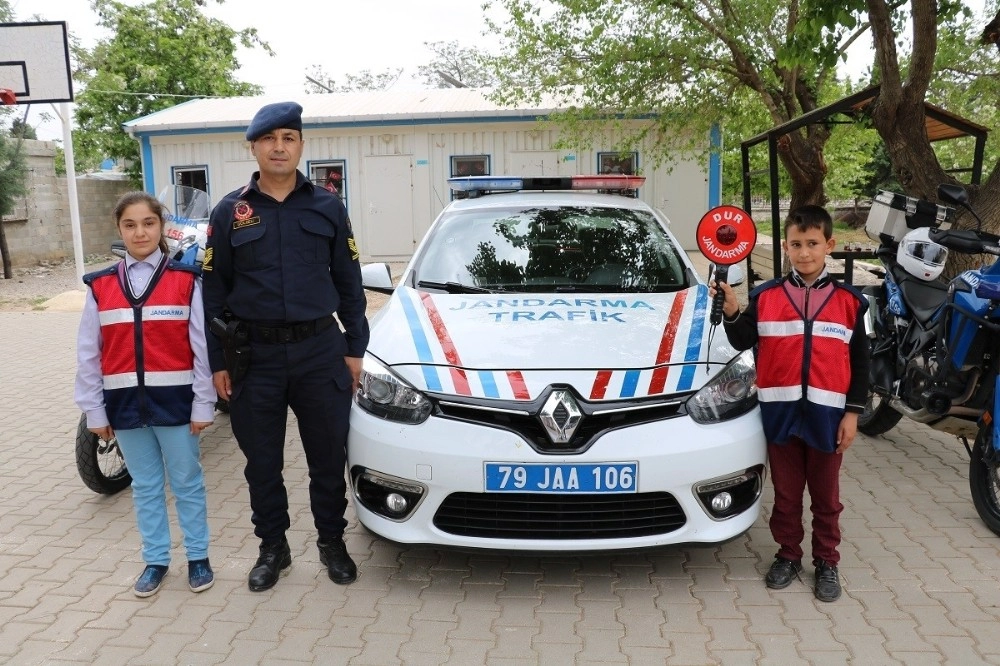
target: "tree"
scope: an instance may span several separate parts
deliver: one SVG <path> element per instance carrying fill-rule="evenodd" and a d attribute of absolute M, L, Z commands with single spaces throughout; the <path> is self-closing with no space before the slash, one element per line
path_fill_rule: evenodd
<path fill-rule="evenodd" d="M 649 137 L 655 162 L 664 162 L 673 152 L 703 144 L 711 124 L 725 124 L 728 136 L 751 136 L 833 101 L 828 92 L 847 47 L 868 29 L 865 24 L 827 29 L 805 48 L 800 48 L 803 27 L 798 0 L 619 0 L 614 2 L 587 0 L 553 0 L 543 6 L 529 0 L 497 0 L 511 17 L 504 25 L 488 20 L 490 30 L 503 37 L 503 53 L 490 64 L 500 84 L 494 99 L 509 104 L 540 101 L 544 93 L 572 107 L 554 116 L 575 143 L 586 145 L 601 128 L 589 121 L 600 119 L 612 124 L 622 137 L 622 150 L 630 150 Z M 780 144 L 779 156 L 790 182 L 792 206 L 825 202 L 824 180 L 827 169 L 823 153 L 832 129 L 819 123 L 788 134 Z M 750 110 L 731 104 L 734 97 L 753 105 Z M 765 120 L 754 127 L 745 123 L 750 119 Z"/>
<path fill-rule="evenodd" d="M 3 273 L 4 279 L 12 279 L 12 264 L 2 219 L 6 215 L 13 211 L 17 198 L 26 195 L 26 188 L 27 166 L 21 148 L 22 139 L 11 141 L 0 132 L 0 253 L 2 257 Z"/>
<path fill-rule="evenodd" d="M 26 139 L 37 140 L 37 134 L 34 127 L 29 124 L 23 119 L 15 118 L 11 124 L 10 132 L 11 136 Z"/>
<path fill-rule="evenodd" d="M 140 182 L 139 144 L 123 130 L 123 123 L 171 106 L 190 98 L 260 94 L 260 87 L 236 80 L 235 73 L 240 67 L 235 52 L 240 45 L 248 48 L 259 47 L 273 55 L 268 45 L 260 40 L 255 29 L 235 30 L 219 20 L 206 17 L 200 10 L 207 0 L 156 0 L 140 5 L 112 0 L 93 0 L 101 23 L 114 36 L 97 43 L 93 49 L 76 51 L 80 67 L 77 78 L 85 87 L 77 96 L 75 147 L 83 162 L 96 163 L 108 157 L 122 161 L 133 181 Z"/>
<path fill-rule="evenodd" d="M 456 86 L 447 79 L 462 83 L 461 87 L 479 88 L 492 86 L 497 82 L 487 64 L 488 58 L 475 48 L 461 46 L 458 41 L 440 42 L 423 42 L 432 53 L 433 57 L 429 64 L 418 66 L 418 74 L 422 79 L 424 84 L 432 88 L 446 88 Z"/>
<path fill-rule="evenodd" d="M 855 0 L 835 6 L 819 1 L 811 9 L 811 27 L 818 32 L 835 28 L 849 16 L 865 11 L 872 28 L 873 46 L 873 71 L 880 86 L 878 96 L 870 106 L 870 121 L 883 142 L 898 183 L 907 195 L 935 201 L 938 184 L 945 183 L 964 184 L 977 210 L 988 226 L 995 231 L 1000 227 L 996 213 L 1000 212 L 1000 173 L 997 168 L 995 147 L 988 177 L 980 187 L 960 183 L 942 162 L 927 133 L 924 102 L 937 99 L 954 104 L 983 124 L 996 121 L 997 111 L 996 61 L 986 62 L 984 54 L 996 55 L 988 38 L 989 28 L 984 29 L 984 44 L 979 52 L 973 48 L 975 31 L 968 8 L 957 0 L 911 0 L 907 3 L 878 0 Z M 981 262 L 980 258 L 953 252 L 950 256 L 948 275 Z M 975 224 L 959 211 L 955 223 L 959 227 Z M 954 150 L 940 149 L 942 156 L 954 155 Z M 901 52 L 900 46 L 909 43 L 909 50 Z"/>
<path fill-rule="evenodd" d="M 339 83 L 323 69 L 322 65 L 314 65 L 307 71 L 305 92 L 310 94 L 321 93 L 335 93 L 386 90 L 392 86 L 399 78 L 403 72 L 402 68 L 391 68 L 381 72 L 374 73 L 370 70 L 366 69 L 355 74 L 349 73 L 343 75 L 343 81 Z"/>

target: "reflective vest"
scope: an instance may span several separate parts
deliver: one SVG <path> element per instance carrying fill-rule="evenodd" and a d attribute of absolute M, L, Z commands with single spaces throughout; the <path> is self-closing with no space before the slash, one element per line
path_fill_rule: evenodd
<path fill-rule="evenodd" d="M 191 302 L 197 270 L 165 259 L 153 272 L 150 284 L 139 298 L 133 297 L 125 275 L 124 262 L 84 277 L 84 281 L 90 286 L 97 302 L 102 336 L 101 363 L 105 403 L 110 424 L 114 429 L 131 429 L 149 426 L 174 426 L 190 423 L 193 398 L 193 372 L 194 358 L 188 334 Z"/>
<path fill-rule="evenodd" d="M 758 361 L 757 368 L 758 395 L 765 436 L 769 443 L 784 443 L 797 436 L 813 447 L 830 452 L 836 450 L 836 433 L 845 411 L 846 397 L 851 381 L 850 343 L 857 320 L 861 313 L 861 304 L 854 292 L 836 283 L 829 282 L 819 287 L 798 287 L 785 279 L 761 291 L 757 298 Z"/>

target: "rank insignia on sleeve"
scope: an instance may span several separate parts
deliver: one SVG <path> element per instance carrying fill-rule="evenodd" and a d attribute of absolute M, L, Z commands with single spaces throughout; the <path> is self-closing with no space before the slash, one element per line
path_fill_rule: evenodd
<path fill-rule="evenodd" d="M 351 260 L 358 260 L 360 255 L 354 236 L 348 237 L 348 246 L 351 252 Z"/>
<path fill-rule="evenodd" d="M 202 271 L 211 271 L 212 269 L 213 248 L 210 247 L 205 249 L 202 267 Z"/>
<path fill-rule="evenodd" d="M 253 215 L 253 211 L 249 204 L 245 201 L 241 200 L 236 202 L 233 215 L 235 220 L 240 221 L 249 219 Z"/>
<path fill-rule="evenodd" d="M 246 219 L 239 219 L 233 222 L 232 227 L 233 230 L 237 230 L 246 227 L 256 225 L 261 223 L 260 217 L 254 217 Z"/>

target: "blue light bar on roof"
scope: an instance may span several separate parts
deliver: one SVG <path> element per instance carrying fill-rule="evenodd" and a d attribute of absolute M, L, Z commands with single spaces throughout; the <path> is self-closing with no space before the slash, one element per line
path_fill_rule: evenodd
<path fill-rule="evenodd" d="M 456 177 L 447 179 L 452 190 L 470 192 L 474 191 L 521 190 L 524 184 L 523 179 L 518 177 L 490 176 L 469 176 L 465 177 Z"/>
<path fill-rule="evenodd" d="M 473 194 L 494 191 L 549 190 L 606 190 L 613 191 L 636 190 L 644 184 L 645 176 L 613 175 L 576 175 L 578 176 L 534 177 L 484 176 L 452 177 L 448 179 L 451 189 Z"/>

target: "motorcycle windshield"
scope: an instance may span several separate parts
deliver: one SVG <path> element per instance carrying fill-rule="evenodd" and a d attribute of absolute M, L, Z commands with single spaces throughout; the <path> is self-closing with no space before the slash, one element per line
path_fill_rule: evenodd
<path fill-rule="evenodd" d="M 157 198 L 164 207 L 164 233 L 171 258 L 186 263 L 200 264 L 203 260 L 205 246 L 207 239 L 207 230 L 211 208 L 210 200 L 206 192 L 192 187 L 179 185 L 169 185 L 162 190 Z"/>
<path fill-rule="evenodd" d="M 207 192 L 187 186 L 175 185 L 169 185 L 162 190 L 157 198 L 166 208 L 175 223 L 187 226 L 193 226 L 206 221 L 210 214 L 211 209 L 209 197 Z"/>

